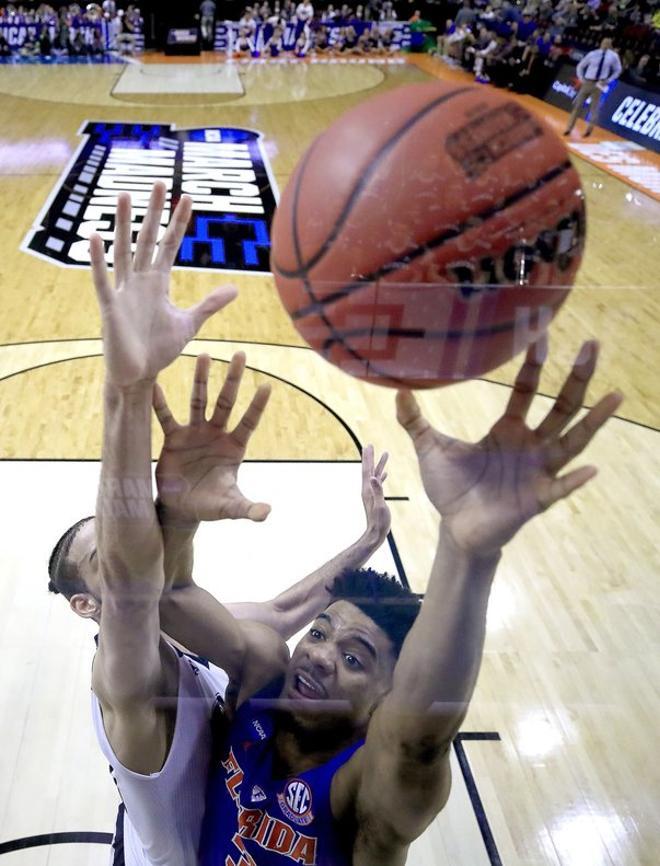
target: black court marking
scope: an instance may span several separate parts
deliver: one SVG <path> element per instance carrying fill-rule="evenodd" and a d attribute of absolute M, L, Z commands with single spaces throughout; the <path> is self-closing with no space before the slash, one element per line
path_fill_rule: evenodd
<path fill-rule="evenodd" d="M 323 308 L 354 293 L 366 284 L 370 284 L 409 265 L 414 260 L 456 238 L 467 230 L 481 225 L 489 219 L 527 197 L 572 168 L 572 164 L 567 160 L 547 172 L 532 185 L 519 190 L 497 204 L 489 207 L 469 218 L 459 225 L 450 227 L 432 239 L 409 250 L 396 260 L 380 267 L 375 271 L 358 279 L 318 301 L 303 308 L 291 315 L 294 320 L 299 320 Z"/>
<path fill-rule="evenodd" d="M 113 838 L 112 834 L 99 832 L 63 832 L 59 833 L 52 833 L 20 838 L 6 842 L 0 844 L 0 855 L 26 849 L 63 844 L 78 844 L 82 843 L 110 845 Z"/>
<path fill-rule="evenodd" d="M 463 744 L 470 741 L 501 741 L 500 735 L 495 732 L 459 732 L 453 743 L 455 752 L 491 866 L 504 866 L 499 853 Z M 113 841 L 112 834 L 97 832 L 66 832 L 37 835 L 0 843 L 0 855 L 28 849 L 59 844 L 98 844 L 111 845 Z M 122 839 L 121 844 L 115 846 L 115 854 L 112 866 L 124 866 Z M 117 821 L 118 830 L 122 813 L 121 803 Z"/>
<path fill-rule="evenodd" d="M 41 368 L 69 361 L 83 360 L 95 357 L 102 357 L 101 351 L 96 353 L 68 358 L 61 358 L 15 371 L 4 376 L 0 376 L 0 383 Z M 57 458 L 53 457 L 39 458 L 17 458 L 0 456 L 0 462 L 99 462 L 97 458 Z M 51 341 L 42 340 L 5 344 L 0 344 L 0 348 L 7 346 L 18 346 L 39 345 L 51 342 L 80 342 L 95 341 L 100 342 L 100 338 L 74 338 Z M 660 427 L 615 414 L 610 418 L 656 433 L 660 433 Z M 249 460 L 245 462 L 308 462 L 357 463 L 361 460 L 308 460 L 303 458 L 288 460 Z M 474 377 L 473 381 L 479 381 L 512 390 L 513 384 L 482 376 Z M 293 383 L 281 379 L 306 394 L 326 408 L 350 431 L 348 425 L 318 398 Z M 538 391 L 535 396 L 550 400 L 557 400 L 557 395 Z M 362 447 L 357 438 L 351 430 L 350 434 L 360 453 Z M 216 342 L 246 343 L 248 341 L 241 341 L 217 340 Z M 594 407 L 588 404 L 582 404 L 581 409 L 586 411 Z M 184 357 L 197 358 L 196 354 L 184 353 Z M 277 377 L 265 371 L 257 370 L 267 376 Z M 216 358 L 213 359 L 229 364 L 229 360 Z M 289 347 L 296 349 L 309 347 L 295 347 Z M 207 342 L 215 342 L 210 338 Z"/>
<path fill-rule="evenodd" d="M 310 270 L 318 263 L 335 241 L 348 215 L 381 161 L 412 128 L 438 106 L 465 92 L 472 91 L 474 87 L 461 87 L 433 100 L 406 121 L 378 150 L 351 191 L 329 234 L 315 253 L 314 253 L 303 266 L 296 243 L 296 256 L 298 260 L 298 270 L 294 271 L 283 270 L 275 261 L 275 267 L 284 277 L 297 277 Z M 297 219 L 300 188 L 308 161 L 321 138 L 320 136 L 308 151 L 300 168 L 296 183 L 292 213 L 292 238 L 297 239 L 298 232 Z"/>
<path fill-rule="evenodd" d="M 476 782 L 463 746 L 463 741 L 501 741 L 500 735 L 495 732 L 470 732 L 458 733 L 453 743 L 456 755 L 473 808 L 490 862 L 492 866 L 503 866 L 501 858 L 477 788 Z"/>

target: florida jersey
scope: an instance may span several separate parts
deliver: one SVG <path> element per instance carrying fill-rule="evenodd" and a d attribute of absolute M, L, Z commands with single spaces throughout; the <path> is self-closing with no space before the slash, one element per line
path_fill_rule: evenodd
<path fill-rule="evenodd" d="M 200 851 L 201 866 L 331 866 L 351 866 L 351 846 L 340 838 L 331 812 L 330 789 L 334 774 L 363 743 L 358 741 L 324 764 L 293 777 L 275 779 L 273 771 L 274 721 L 272 711 L 263 708 L 264 701 L 247 701 L 238 711 L 221 743 L 210 777 Z"/>

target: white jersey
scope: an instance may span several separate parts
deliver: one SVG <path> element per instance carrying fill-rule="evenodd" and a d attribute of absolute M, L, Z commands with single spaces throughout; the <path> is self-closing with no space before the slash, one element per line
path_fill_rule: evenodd
<path fill-rule="evenodd" d="M 120 811 L 111 863 L 126 866 L 194 866 L 198 861 L 198 849 L 205 804 L 205 793 L 212 746 L 211 717 L 216 706 L 222 706 L 228 682 L 226 672 L 171 648 L 178 654 L 179 676 L 176 721 L 171 747 L 163 768 L 152 775 L 141 775 L 126 768 L 118 761 L 107 738 L 98 699 L 92 692 L 92 713 L 95 732 L 102 751 L 109 763 L 125 809 Z M 124 859 L 120 859 L 122 843 Z"/>

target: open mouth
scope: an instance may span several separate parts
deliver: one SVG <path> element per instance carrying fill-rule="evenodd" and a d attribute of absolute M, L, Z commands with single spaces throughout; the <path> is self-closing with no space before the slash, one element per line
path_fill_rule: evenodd
<path fill-rule="evenodd" d="M 316 700 L 324 698 L 326 695 L 325 691 L 321 685 L 304 673 L 297 673 L 294 680 L 294 690 L 303 697 L 307 699 Z"/>

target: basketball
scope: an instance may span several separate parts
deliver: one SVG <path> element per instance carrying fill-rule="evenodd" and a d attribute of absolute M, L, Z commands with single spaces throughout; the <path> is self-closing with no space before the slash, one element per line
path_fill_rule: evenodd
<path fill-rule="evenodd" d="M 567 297 L 581 260 L 586 229 L 583 191 L 564 144 L 551 127 L 514 100 L 491 88 L 437 82 L 411 85 L 378 95 L 345 113 L 310 145 L 289 181 L 276 212 L 272 235 L 271 268 L 283 303 L 300 335 L 321 355 L 342 370 L 368 382 L 395 387 L 428 388 L 482 375 L 507 361 L 540 336 Z"/>

